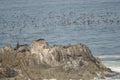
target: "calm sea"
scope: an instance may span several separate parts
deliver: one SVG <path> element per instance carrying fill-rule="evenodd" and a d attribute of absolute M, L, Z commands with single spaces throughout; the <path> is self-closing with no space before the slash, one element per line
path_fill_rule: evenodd
<path fill-rule="evenodd" d="M 6 44 L 9 43 L 13 45 L 14 47 L 16 44 L 16 40 L 19 40 L 20 44 L 30 44 L 33 40 L 43 38 L 51 45 L 56 44 L 61 44 L 66 45 L 70 43 L 72 44 L 83 43 L 87 45 L 95 56 L 99 56 L 103 61 L 105 65 L 116 71 L 120 72 L 120 0 L 0 0 L 0 47 L 2 47 Z"/>

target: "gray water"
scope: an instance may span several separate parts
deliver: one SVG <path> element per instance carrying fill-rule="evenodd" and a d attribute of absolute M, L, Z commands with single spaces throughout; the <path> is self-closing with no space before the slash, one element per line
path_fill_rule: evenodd
<path fill-rule="evenodd" d="M 72 44 L 83 43 L 87 45 L 95 56 L 99 56 L 108 67 L 114 67 L 114 69 L 117 65 L 117 70 L 120 70 L 120 64 L 119 66 L 120 58 L 120 7 L 120 0 L 0 0 L 0 47 L 2 47 L 6 44 L 9 43 L 13 45 L 14 47 L 16 44 L 16 40 L 19 40 L 20 44 L 30 44 L 33 40 L 43 38 L 51 45 L 56 44 L 61 44 L 66 45 L 70 43 Z M 108 57 L 111 56 L 113 57 Z"/>

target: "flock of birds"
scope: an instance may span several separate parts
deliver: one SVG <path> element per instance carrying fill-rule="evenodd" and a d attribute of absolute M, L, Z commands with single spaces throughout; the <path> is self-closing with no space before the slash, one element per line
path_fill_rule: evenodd
<path fill-rule="evenodd" d="M 116 13 L 110 12 L 108 12 L 100 14 L 95 14 L 81 13 L 77 13 L 77 14 L 73 12 L 70 12 L 66 14 L 65 13 L 59 14 L 53 12 L 49 12 L 47 16 L 40 17 L 36 16 L 38 17 L 30 16 L 25 14 L 21 15 L 17 15 L 17 14 L 11 16 L 11 19 L 6 20 L 4 16 L 0 16 L 0 35 L 4 35 L 10 31 L 10 32 L 16 30 L 20 31 L 19 32 L 19 34 L 23 33 L 24 28 L 26 28 L 33 27 L 37 29 L 38 28 L 44 27 L 48 28 L 46 27 L 57 26 L 55 27 L 60 26 L 64 26 L 77 25 L 81 25 L 79 26 L 84 25 L 94 25 L 107 24 L 105 25 L 111 24 L 109 25 L 114 24 L 119 25 L 120 23 L 120 15 Z M 10 35 L 12 35 L 11 32 Z"/>

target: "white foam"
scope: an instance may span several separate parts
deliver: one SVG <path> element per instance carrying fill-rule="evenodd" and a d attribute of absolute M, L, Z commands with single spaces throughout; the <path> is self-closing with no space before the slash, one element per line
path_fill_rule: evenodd
<path fill-rule="evenodd" d="M 112 70 L 120 73 L 120 55 L 116 55 L 118 54 L 114 55 L 103 55 L 97 56 L 102 59 L 103 64 L 110 68 Z M 109 60 L 106 60 L 107 59 Z M 116 60 L 117 59 L 119 60 Z"/>
<path fill-rule="evenodd" d="M 109 58 L 113 58 L 111 59 L 115 58 L 113 59 L 119 58 L 120 60 L 120 55 L 99 55 L 101 56 L 96 56 L 102 59 Z"/>
<path fill-rule="evenodd" d="M 103 64 L 110 68 L 111 70 L 116 72 L 120 72 L 120 61 L 103 61 Z"/>
<path fill-rule="evenodd" d="M 119 72 L 120 74 L 120 67 L 109 67 L 112 71 Z"/>

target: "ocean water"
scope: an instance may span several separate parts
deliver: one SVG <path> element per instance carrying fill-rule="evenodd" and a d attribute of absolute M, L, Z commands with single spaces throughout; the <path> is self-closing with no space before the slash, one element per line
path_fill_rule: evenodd
<path fill-rule="evenodd" d="M 72 44 L 83 43 L 87 45 L 91 50 L 94 55 L 100 57 L 105 65 L 109 67 L 113 70 L 119 72 L 120 72 L 120 0 L 0 0 L 0 47 L 6 46 L 4 45 L 8 43 L 13 45 L 11 46 L 16 46 L 16 40 L 19 40 L 20 44 L 30 44 L 33 40 L 43 38 L 51 45 L 56 44 L 61 44 L 66 45 L 70 43 Z M 120 77 L 116 77 L 116 79 L 119 79 Z"/>

